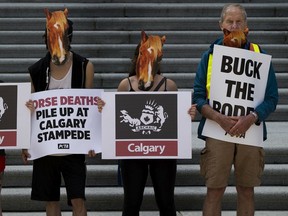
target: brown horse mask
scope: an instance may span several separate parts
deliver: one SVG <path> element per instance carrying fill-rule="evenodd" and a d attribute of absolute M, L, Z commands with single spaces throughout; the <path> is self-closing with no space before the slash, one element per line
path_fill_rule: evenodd
<path fill-rule="evenodd" d="M 139 49 L 139 52 L 136 64 L 136 74 L 138 78 L 138 88 L 141 90 L 145 91 L 149 91 L 153 85 L 154 81 L 154 77 L 158 71 L 159 66 L 159 62 L 161 61 L 163 55 L 162 50 L 163 45 L 166 41 L 166 37 L 154 36 L 153 35 L 147 36 L 145 32 L 143 30 L 141 33 L 141 41 Z"/>
<path fill-rule="evenodd" d="M 223 41 L 223 45 L 226 46 L 232 47 L 239 48 L 243 47 L 244 45 L 247 41 L 247 37 L 249 30 L 247 27 L 244 31 L 230 31 L 226 29 L 223 29 L 224 37 Z"/>
<path fill-rule="evenodd" d="M 69 41 L 68 37 L 67 32 L 69 26 L 67 18 L 68 16 L 68 10 L 66 7 L 64 11 L 58 11 L 50 12 L 47 8 L 43 10 L 46 16 L 47 43 L 48 49 L 51 55 L 51 59 L 54 64 L 56 65 L 60 65 L 64 64 L 67 60 L 67 59 L 69 52 Z"/>

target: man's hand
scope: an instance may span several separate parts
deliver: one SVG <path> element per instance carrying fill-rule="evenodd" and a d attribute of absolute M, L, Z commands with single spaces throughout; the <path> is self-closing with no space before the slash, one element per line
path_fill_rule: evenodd
<path fill-rule="evenodd" d="M 241 135 L 246 133 L 246 132 L 256 121 L 257 120 L 254 115 L 250 114 L 249 115 L 236 117 L 232 117 L 230 118 L 238 122 L 230 129 L 228 133 L 232 136 L 240 137 L 239 136 Z"/>

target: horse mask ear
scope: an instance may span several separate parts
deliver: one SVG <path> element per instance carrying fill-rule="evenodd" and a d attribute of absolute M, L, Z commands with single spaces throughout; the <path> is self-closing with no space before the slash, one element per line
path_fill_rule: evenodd
<path fill-rule="evenodd" d="M 46 9 L 45 7 L 44 12 L 46 16 L 47 20 L 51 19 L 52 14 L 47 7 Z M 64 14 L 66 17 L 67 19 L 68 15 L 68 10 L 66 7 L 63 12 L 64 12 Z"/>
<path fill-rule="evenodd" d="M 66 17 L 67 19 L 68 17 L 68 9 L 66 8 L 64 9 L 64 13 Z"/>
<path fill-rule="evenodd" d="M 161 43 L 162 45 L 161 50 L 158 50 L 158 55 L 157 58 L 158 56 L 158 61 L 161 61 L 162 59 L 163 53 L 162 48 L 164 44 L 166 41 L 166 36 L 162 36 L 161 39 Z"/>
<path fill-rule="evenodd" d="M 249 29 L 247 28 L 243 31 L 245 35 L 247 38 L 248 32 L 249 34 Z"/>
<path fill-rule="evenodd" d="M 230 33 L 230 31 L 226 29 L 223 29 L 224 36 L 228 36 Z"/>
<path fill-rule="evenodd" d="M 162 36 L 161 40 L 162 44 L 162 47 L 166 41 L 166 36 Z"/>
<path fill-rule="evenodd" d="M 45 14 L 48 21 L 51 17 L 52 15 L 52 13 L 48 10 L 50 9 L 45 8 L 44 11 Z"/>
<path fill-rule="evenodd" d="M 147 34 L 143 31 L 141 31 L 141 44 L 142 44 L 146 42 L 148 38 Z"/>

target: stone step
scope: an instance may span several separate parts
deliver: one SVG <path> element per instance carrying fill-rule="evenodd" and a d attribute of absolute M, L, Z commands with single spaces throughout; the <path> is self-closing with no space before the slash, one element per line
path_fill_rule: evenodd
<path fill-rule="evenodd" d="M 99 89 L 106 89 L 108 90 L 117 88 L 120 81 L 128 76 L 128 72 L 122 73 L 117 72 L 119 73 L 95 73 L 94 76 L 94 87 Z M 179 89 L 186 88 L 193 88 L 193 84 L 195 75 L 194 73 L 187 74 L 189 73 L 178 73 L 174 74 L 170 73 L 163 73 L 163 75 L 174 80 L 176 82 Z M 30 82 L 30 78 L 28 72 L 22 73 L 10 73 L 12 72 L 5 73 L 1 72 L 3 73 L 0 73 L 1 79 L 6 82 Z M 286 74 L 278 74 L 276 75 L 278 82 L 278 87 L 281 88 L 285 88 L 287 87 L 288 77 Z M 279 107 L 279 111 L 281 111 L 281 112 L 286 109 L 285 105 L 284 107 Z M 283 118 L 283 122 L 284 120 L 286 118 Z M 276 120 L 280 120 L 281 122 L 281 119 Z"/>
<path fill-rule="evenodd" d="M 278 88 L 279 99 L 278 104 L 288 104 L 288 89 L 286 88 Z"/>
<path fill-rule="evenodd" d="M 115 187 L 119 186 L 120 180 L 119 178 L 118 165 L 87 165 L 87 187 L 103 187 L 107 186 L 111 187 L 115 186 Z M 3 183 L 2 182 L 4 188 L 25 187 L 30 187 L 31 185 L 32 169 L 31 165 L 14 166 L 8 165 L 5 170 L 5 179 Z M 200 168 L 198 164 L 178 164 L 177 171 L 176 186 L 180 187 L 189 186 L 204 186 L 204 179 L 200 175 Z M 263 179 L 262 186 L 288 186 L 288 164 L 266 164 Z M 232 171 L 229 183 L 229 185 L 234 185 L 233 171 Z M 146 184 L 150 186 L 152 185 L 150 178 Z"/>
<path fill-rule="evenodd" d="M 287 135 L 288 121 L 276 122 L 271 122 L 266 122 L 267 129 L 267 133 L 268 139 L 264 142 L 265 156 L 265 164 L 288 164 L 288 158 Z M 199 164 L 199 159 L 200 151 L 205 145 L 203 140 L 197 138 L 197 130 L 199 123 L 197 120 L 192 123 L 192 159 L 184 159 L 178 160 L 178 164 Z M 7 159 L 7 165 L 24 165 L 21 157 L 21 150 L 17 149 L 6 149 Z M 119 162 L 116 160 L 101 160 L 101 154 L 99 154 L 95 157 L 85 159 L 87 160 L 87 165 L 115 165 Z M 196 116 L 199 116 L 198 112 Z M 33 163 L 29 162 L 31 164 Z"/>
<path fill-rule="evenodd" d="M 116 17 L 112 18 L 108 17 L 90 18 L 82 18 L 76 17 L 72 19 L 75 24 L 74 28 L 78 30 L 95 31 L 109 30 L 120 31 L 124 30 L 128 31 L 143 30 L 149 31 L 153 30 L 162 31 L 167 31 L 172 29 L 176 31 L 198 31 L 219 30 L 218 22 L 220 18 L 212 17 L 150 17 L 122 18 Z M 20 30 L 31 31 L 44 29 L 46 18 L 1 18 L 0 21 L 1 31 L 11 31 Z M 288 21 L 288 17 L 253 17 L 249 19 L 249 28 L 255 31 L 266 29 L 269 25 L 269 31 L 286 31 L 286 24 Z"/>
<path fill-rule="evenodd" d="M 65 3 L 96 3 L 94 2 L 101 3 L 142 3 L 146 1 L 140 0 L 63 0 L 60 2 Z M 287 3 L 287 1 L 285 0 L 264 0 L 266 1 L 260 0 L 235 0 L 232 2 L 237 3 L 283 3 Z M 229 0 L 202 0 L 201 3 L 223 3 L 221 4 L 227 3 L 231 3 L 231 1 Z M 160 0 L 149 0 L 149 3 L 175 3 L 175 0 L 164 0 L 166 1 Z M 183 3 L 199 3 L 199 0 L 179 0 L 176 2 Z M 0 0 L 0 2 L 7 3 L 7 2 L 12 3 L 19 3 L 19 0 Z M 39 3 L 39 0 L 21 0 L 21 2 L 35 3 Z M 59 3 L 59 1 L 57 0 L 50 0 L 49 3 Z"/>
<path fill-rule="evenodd" d="M 128 72 L 130 69 L 131 59 L 115 58 L 111 59 L 107 58 L 103 59 L 97 58 L 89 58 L 94 65 L 94 88 L 102 88 L 106 89 L 117 88 L 120 81 L 124 78 L 128 76 Z M 179 88 L 193 88 L 193 86 L 195 75 L 199 61 L 199 59 L 185 59 L 181 58 L 165 59 L 164 57 L 161 67 L 162 72 L 163 70 L 163 75 L 174 80 L 177 84 Z M 27 70 L 29 66 L 38 60 L 33 58 L 29 59 L 20 59 L 8 58 L 6 59 L 0 59 L 0 71 L 1 79 L 7 82 L 29 82 L 30 78 Z M 276 72 L 276 76 L 279 88 L 287 88 L 288 76 L 287 70 L 288 66 L 288 59 L 275 59 L 272 60 L 274 68 Z"/>
<path fill-rule="evenodd" d="M 288 105 L 277 105 L 277 107 L 274 113 L 273 113 L 267 118 L 268 120 L 279 121 L 288 121 L 287 112 L 288 114 Z"/>
<path fill-rule="evenodd" d="M 126 31 L 123 30 L 119 31 L 108 30 L 102 31 L 96 31 L 92 30 L 88 31 L 84 31 L 74 27 L 73 36 L 73 42 L 72 46 L 78 44 L 138 44 L 141 38 L 141 34 L 140 30 L 134 31 L 136 30 Z M 202 30 L 198 31 L 190 30 L 173 31 L 169 30 L 161 30 L 147 31 L 144 29 L 148 34 L 166 35 L 166 43 L 171 44 L 211 44 L 214 40 L 222 35 L 220 29 L 214 30 L 208 30 L 206 31 Z M 23 45 L 32 44 L 39 44 L 44 45 L 43 37 L 45 25 L 43 24 L 41 30 L 34 31 L 22 30 L 16 30 L 14 29 L 7 31 L 0 30 L 0 44 L 6 45 L 9 44 L 25 44 Z M 262 46 L 262 44 L 278 44 L 282 45 L 287 44 L 288 32 L 286 31 L 274 31 L 270 28 L 269 31 L 250 29 L 249 36 L 249 40 L 256 41 Z"/>
<path fill-rule="evenodd" d="M 14 18 L 19 17 L 45 17 L 43 10 L 44 8 L 48 8 L 52 11 L 59 10 L 63 10 L 66 6 L 69 10 L 69 15 L 71 18 L 76 17 L 82 17 L 85 13 L 85 17 L 155 17 L 153 16 L 162 17 L 219 17 L 224 3 L 205 3 L 207 4 L 199 3 L 170 3 L 164 2 L 160 4 L 158 3 L 121 3 L 101 3 L 97 2 L 89 3 L 72 3 L 68 2 L 64 3 L 35 3 L 19 2 L 17 3 L 1 3 L 0 12 L 0 17 L 6 18 L 10 17 Z M 251 3 L 244 3 L 242 4 L 245 8 L 249 17 L 284 17 L 288 15 L 288 3 L 259 3 L 255 4 Z"/>
<path fill-rule="evenodd" d="M 127 76 L 130 63 L 130 55 L 133 51 L 132 45 L 136 45 L 140 39 L 140 30 L 144 29 L 147 33 L 154 32 L 158 34 L 165 34 L 167 38 L 167 54 L 163 60 L 165 75 L 170 76 L 183 88 L 192 89 L 193 82 L 200 55 L 204 49 L 201 45 L 211 44 L 221 33 L 217 24 L 220 11 L 223 4 L 230 1 L 223 0 L 219 1 L 205 0 L 201 2 L 194 0 L 184 0 L 175 2 L 175 0 L 152 0 L 148 3 L 142 0 L 88 0 L 82 1 L 68 0 L 60 1 L 52 0 L 46 3 L 36 0 L 29 1 L 9 0 L 0 0 L 0 23 L 1 27 L 0 36 L 0 51 L 5 53 L 4 60 L 0 64 L 1 78 L 22 82 L 30 80 L 26 68 L 45 54 L 42 37 L 45 24 L 43 9 L 46 5 L 50 10 L 67 7 L 74 22 L 74 35 L 72 47 L 82 53 L 86 53 L 95 65 L 95 83 L 98 88 L 116 88 L 120 80 Z M 281 44 L 287 44 L 287 0 L 237 0 L 233 2 L 244 3 L 248 13 L 250 30 L 249 39 L 265 46 L 268 53 L 273 55 L 273 64 L 277 72 L 277 78 L 279 82 L 281 102 L 276 111 L 269 118 L 273 122 L 268 122 L 268 139 L 265 143 L 266 155 L 266 165 L 263 180 L 263 186 L 255 188 L 256 210 L 255 216 L 281 216 L 288 215 L 287 196 L 287 172 L 288 168 L 287 127 L 288 118 L 287 91 L 287 47 Z M 88 158 L 87 195 L 87 207 L 89 211 L 88 215 L 109 216 L 120 216 L 123 199 L 123 188 L 118 186 L 117 160 L 102 160 L 99 155 L 95 158 Z M 44 202 L 30 201 L 32 164 L 23 166 L 20 156 L 20 150 L 7 150 L 7 165 L 2 192 L 2 204 L 6 215 L 25 215 L 44 215 Z M 200 151 L 203 147 L 203 142 L 196 138 L 198 122 L 193 122 L 192 134 L 193 138 L 193 158 L 189 160 L 179 160 L 175 197 L 177 208 L 182 211 L 182 216 L 191 216 L 200 215 L 206 190 L 202 179 L 199 174 L 199 157 Z M 141 216 L 158 215 L 155 203 L 153 190 L 149 178 L 143 203 Z M 235 215 L 236 203 L 236 191 L 232 184 L 232 178 L 223 199 L 224 216 Z M 62 215 L 71 215 L 71 208 L 67 207 L 66 202 L 65 189 L 61 188 L 61 206 L 66 212 Z M 117 53 L 117 57 L 110 54 L 109 51 Z M 17 45 L 7 48 L 6 44 Z M 33 44 L 35 49 L 31 49 L 29 45 Z M 16 68 L 8 71 L 4 67 L 9 68 Z M 14 54 L 20 52 L 26 56 Z M 111 44 L 118 44 L 111 49 Z M 191 58 L 187 62 L 184 58 Z M 180 56 L 180 60 L 174 58 Z M 112 68 L 109 64 L 114 64 Z"/>
<path fill-rule="evenodd" d="M 73 44 L 73 51 L 89 58 L 132 58 L 134 54 L 137 44 Z M 33 44 L 29 44 L 21 45 L 23 44 L 3 45 L 0 44 L 0 58 L 41 58 L 46 54 L 47 50 L 45 45 Z M 211 44 L 170 44 L 168 40 L 163 47 L 164 58 L 199 58 L 208 48 Z M 288 58 L 288 44 L 265 44 L 260 46 L 267 53 L 273 57 L 273 59 L 278 58 Z"/>
<path fill-rule="evenodd" d="M 126 73 L 130 70 L 131 64 L 131 58 L 97 58 L 93 57 L 88 59 L 94 64 L 94 69 L 95 73 Z M 191 75 L 196 72 L 198 65 L 200 61 L 200 58 L 163 58 L 161 64 L 161 70 L 166 73 L 187 73 Z M 27 68 L 34 63 L 40 59 L 38 58 L 0 58 L 0 72 L 19 73 L 27 73 Z M 282 58 L 273 58 L 272 63 L 274 68 L 277 76 L 282 74 L 286 76 L 288 71 L 288 59 Z"/>
<path fill-rule="evenodd" d="M 119 211 L 122 209 L 123 193 L 123 187 L 86 187 L 86 204 L 88 211 Z M 255 210 L 268 211 L 276 210 L 277 211 L 288 211 L 287 198 L 288 195 L 287 186 L 261 186 L 255 188 Z M 43 211 L 44 207 L 44 203 L 30 200 L 31 188 L 2 188 L 2 206 L 5 211 L 21 212 L 32 211 Z M 196 186 L 198 187 L 175 187 L 175 201 L 178 211 L 201 211 L 203 202 L 206 191 L 205 187 Z M 223 210 L 236 210 L 236 191 L 235 187 L 229 186 L 226 190 L 223 199 Z M 155 202 L 153 188 L 151 187 L 146 187 L 144 193 L 144 197 L 142 205 L 142 211 L 156 211 L 157 209 Z M 70 207 L 67 207 L 65 189 L 61 188 L 61 206 L 64 211 L 71 211 Z M 15 205 L 16 202 L 19 205 Z"/>
<path fill-rule="evenodd" d="M 286 216 L 288 215 L 288 211 L 256 211 L 254 216 Z M 5 216 L 46 216 L 46 212 L 5 212 Z M 89 211 L 87 216 L 120 216 L 123 214 L 119 211 L 100 211 L 102 212 L 96 211 L 98 212 L 93 211 Z M 203 213 L 200 211 L 182 211 L 177 213 L 177 216 L 199 216 Z M 141 211 L 139 216 L 155 216 L 159 215 L 159 211 Z M 222 216 L 234 216 L 236 215 L 236 211 L 222 211 Z M 62 212 L 62 216 L 69 216 L 73 213 L 72 212 L 66 211 L 67 212 Z"/>

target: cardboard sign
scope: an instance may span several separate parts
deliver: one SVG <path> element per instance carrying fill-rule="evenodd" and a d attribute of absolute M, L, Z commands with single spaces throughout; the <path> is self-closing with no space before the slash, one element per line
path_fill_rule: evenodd
<path fill-rule="evenodd" d="M 192 158 L 191 137 L 191 119 L 187 112 L 191 105 L 191 92 L 186 92 L 181 92 L 120 92 L 104 92 L 102 97 L 106 104 L 102 112 L 103 117 L 102 124 L 102 136 L 103 140 L 102 153 L 102 159 L 123 159 L 136 158 L 140 159 L 145 158 Z"/>
<path fill-rule="evenodd" d="M 24 104 L 30 99 L 31 93 L 31 83 L 0 83 L 0 149 L 21 149 L 30 147 L 30 130 L 31 120 L 30 116 L 31 114 L 29 109 Z"/>
<path fill-rule="evenodd" d="M 29 151 L 32 160 L 48 155 L 77 154 L 87 154 L 89 150 L 94 150 L 98 154 L 101 150 L 101 116 L 98 111 L 97 102 L 98 97 L 101 95 L 102 90 L 90 89 L 62 89 L 60 90 L 52 90 L 34 93 L 32 94 L 32 98 L 35 107 L 35 111 L 32 115 L 31 147 Z"/>
<path fill-rule="evenodd" d="M 228 116 L 242 116 L 247 115 L 257 107 L 264 99 L 265 92 L 271 60 L 271 56 L 247 50 L 223 46 L 215 45 L 213 55 L 212 69 L 210 93 L 210 98 L 209 102 L 211 107 L 219 112 Z M 260 126 L 252 125 L 247 132 L 239 137 L 232 137 L 228 134 L 215 122 L 207 119 L 203 130 L 203 135 L 217 139 L 235 143 L 257 146 L 263 146 L 263 124 L 260 124 Z"/>

